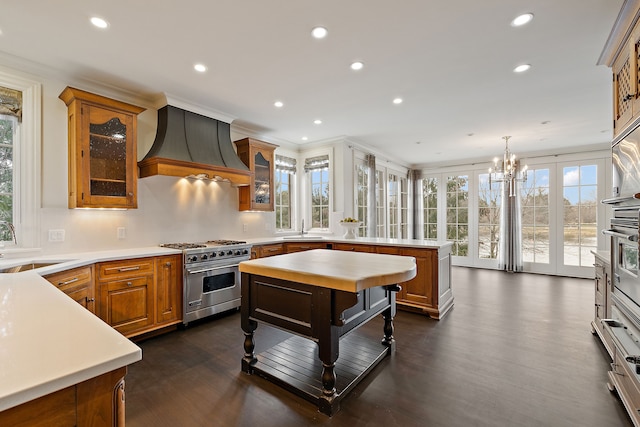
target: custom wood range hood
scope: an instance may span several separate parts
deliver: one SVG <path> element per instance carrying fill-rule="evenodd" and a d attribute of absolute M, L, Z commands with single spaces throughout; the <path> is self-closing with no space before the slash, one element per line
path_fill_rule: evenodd
<path fill-rule="evenodd" d="M 163 175 L 224 181 L 229 181 L 235 186 L 244 186 L 249 185 L 251 176 L 250 170 L 240 159 L 234 150 L 230 136 L 230 124 L 173 106 L 167 105 L 158 110 L 158 126 L 156 136 L 153 145 L 145 157 L 138 164 L 140 178 L 157 175 Z"/>

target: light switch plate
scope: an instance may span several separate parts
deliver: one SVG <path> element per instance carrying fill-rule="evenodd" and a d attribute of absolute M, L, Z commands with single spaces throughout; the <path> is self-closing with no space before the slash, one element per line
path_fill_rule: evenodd
<path fill-rule="evenodd" d="M 63 242 L 65 239 L 65 230 L 63 229 L 50 229 L 48 232 L 49 236 L 48 237 L 49 242 Z"/>

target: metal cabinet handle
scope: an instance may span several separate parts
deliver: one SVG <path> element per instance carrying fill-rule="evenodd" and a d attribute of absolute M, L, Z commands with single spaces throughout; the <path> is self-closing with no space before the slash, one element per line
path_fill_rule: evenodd
<path fill-rule="evenodd" d="M 61 286 L 76 282 L 80 279 L 76 277 L 74 278 L 64 282 L 60 282 L 59 281 L 58 286 Z"/>
<path fill-rule="evenodd" d="M 616 231 L 611 229 L 604 229 L 606 230 L 602 230 L 602 234 L 608 235 L 616 237 L 625 239 L 630 241 L 637 242 L 638 240 L 638 236 L 636 235 L 627 235 Z"/>
<path fill-rule="evenodd" d="M 119 268 L 118 271 L 120 272 L 135 271 L 140 269 L 140 266 L 133 266 L 135 267 L 131 267 Z"/>
<path fill-rule="evenodd" d="M 128 287 L 132 286 L 132 282 L 127 282 L 127 284 L 126 282 L 127 286 L 130 286 Z"/>

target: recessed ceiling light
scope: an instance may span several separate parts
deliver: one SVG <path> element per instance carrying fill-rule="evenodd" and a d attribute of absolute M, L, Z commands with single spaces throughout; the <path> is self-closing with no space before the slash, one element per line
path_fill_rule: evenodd
<path fill-rule="evenodd" d="M 350 67 L 353 70 L 360 70 L 362 69 L 364 65 L 362 62 L 358 61 L 354 62 L 353 62 Z"/>
<path fill-rule="evenodd" d="M 524 72 L 530 69 L 532 67 L 528 64 L 523 64 L 514 68 L 513 72 L 519 73 Z"/>
<path fill-rule="evenodd" d="M 307 136 L 303 136 L 301 139 L 304 141 L 307 141 L 308 139 L 308 137 Z"/>
<path fill-rule="evenodd" d="M 393 103 L 396 104 L 401 104 L 403 101 L 403 99 L 398 97 L 394 99 L 393 98 Z"/>
<path fill-rule="evenodd" d="M 517 27 L 520 26 L 524 25 L 528 23 L 533 19 L 534 15 L 531 13 L 526 13 L 516 17 L 515 19 L 511 21 L 511 26 Z"/>
<path fill-rule="evenodd" d="M 206 71 L 207 69 L 208 68 L 204 65 L 200 63 L 198 63 L 194 65 L 194 69 L 197 71 L 202 73 Z"/>
<path fill-rule="evenodd" d="M 280 101 L 276 101 L 275 103 L 274 101 L 274 106 L 278 108 L 279 108 L 283 107 L 284 103 Z"/>
<path fill-rule="evenodd" d="M 328 32 L 326 28 L 319 26 L 314 28 L 313 28 L 311 33 L 314 38 L 319 39 L 325 38 L 327 36 Z"/>
<path fill-rule="evenodd" d="M 90 22 L 95 26 L 99 28 L 104 29 L 108 27 L 109 25 L 107 21 L 102 18 L 96 17 L 91 17 Z"/>
<path fill-rule="evenodd" d="M 315 121 L 314 119 L 314 124 L 318 125 L 322 124 L 322 120 L 318 119 L 316 119 Z"/>
<path fill-rule="evenodd" d="M 541 124 L 544 125 L 548 124 L 551 122 L 548 120 L 544 120 L 546 121 L 542 121 Z"/>

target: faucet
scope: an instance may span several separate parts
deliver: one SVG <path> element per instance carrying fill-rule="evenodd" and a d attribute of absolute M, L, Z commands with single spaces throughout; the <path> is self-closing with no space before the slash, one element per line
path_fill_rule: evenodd
<path fill-rule="evenodd" d="M 17 240 L 16 235 L 15 228 L 13 224 L 7 221 L 0 221 L 0 225 L 4 225 L 10 231 L 12 238 L 12 239 L 17 246 Z"/>
<path fill-rule="evenodd" d="M 15 228 L 13 224 L 7 221 L 0 221 L 0 225 L 2 225 L 6 227 L 10 232 L 12 236 L 13 241 L 17 246 L 17 240 L 15 230 Z M 4 253 L 0 253 L 0 258 L 4 257 Z M 4 246 L 2 243 L 2 247 L 4 248 Z"/>
<path fill-rule="evenodd" d="M 301 234 L 300 232 L 301 237 L 308 232 L 305 232 L 304 229 L 304 219 L 302 219 L 301 224 Z"/>

